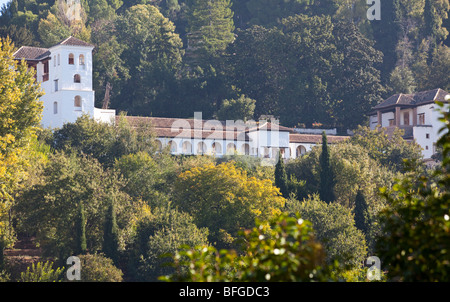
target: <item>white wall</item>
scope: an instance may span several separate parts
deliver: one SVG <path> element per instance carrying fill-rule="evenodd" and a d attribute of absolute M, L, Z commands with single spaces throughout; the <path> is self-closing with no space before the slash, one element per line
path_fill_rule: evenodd
<path fill-rule="evenodd" d="M 395 116 L 394 112 L 386 112 L 388 113 L 383 113 L 382 116 L 382 127 L 389 127 L 389 121 L 390 119 L 394 119 L 395 117 Z"/>
<path fill-rule="evenodd" d="M 92 74 L 93 70 L 92 47 L 58 45 L 49 49 L 51 53 L 51 59 L 49 62 L 49 80 L 40 84 L 46 94 L 41 99 L 44 104 L 44 108 L 42 122 L 43 128 L 60 128 L 66 123 L 74 123 L 82 114 L 87 114 L 96 119 L 103 122 L 114 122 L 115 110 L 104 110 L 95 108 L 95 94 L 93 90 L 93 85 Z M 37 66 L 38 74 L 38 80 L 42 80 L 43 64 L 41 63 Z M 75 96 L 80 96 L 82 101 L 80 107 L 75 106 Z M 80 77 L 80 83 L 75 83 L 74 77 L 77 73 Z M 73 65 L 69 63 L 69 55 L 73 53 Z M 54 113 L 54 103 L 57 102 L 58 112 Z M 84 56 L 84 65 L 80 60 L 80 55 Z M 57 89 L 54 80 L 58 80 Z"/>

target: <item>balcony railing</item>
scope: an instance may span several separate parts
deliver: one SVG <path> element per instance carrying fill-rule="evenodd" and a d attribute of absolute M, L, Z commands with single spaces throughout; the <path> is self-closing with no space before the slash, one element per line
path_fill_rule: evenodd
<path fill-rule="evenodd" d="M 402 125 L 400 126 L 392 126 L 386 127 L 386 129 L 385 133 L 389 135 L 392 135 L 395 130 L 396 129 L 400 129 L 404 131 L 404 133 L 403 137 L 412 137 L 413 135 L 413 126 L 411 125 Z"/>

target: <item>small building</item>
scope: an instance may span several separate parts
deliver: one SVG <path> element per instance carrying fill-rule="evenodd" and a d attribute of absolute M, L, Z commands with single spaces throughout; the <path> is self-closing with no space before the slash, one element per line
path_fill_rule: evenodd
<path fill-rule="evenodd" d="M 109 122 L 114 121 L 116 110 L 102 109 L 95 108 L 95 94 L 93 88 L 93 75 L 92 53 L 94 46 L 90 44 L 73 37 L 70 37 L 49 48 L 43 48 L 23 46 L 18 49 L 14 54 L 15 60 L 25 60 L 30 68 L 36 69 L 36 80 L 40 82 L 45 94 L 41 99 L 44 105 L 42 124 L 43 128 L 60 128 L 65 123 L 75 122 L 77 118 L 84 114 L 87 114 L 100 121 Z"/>
<path fill-rule="evenodd" d="M 378 105 L 374 107 L 370 115 L 370 129 L 377 129 L 377 127 L 385 128 L 388 135 L 398 128 L 404 130 L 404 139 L 410 141 L 416 141 L 423 149 L 422 153 L 425 160 L 430 159 L 436 152 L 436 144 L 440 136 L 439 131 L 444 125 L 439 120 L 440 114 L 437 109 L 436 101 L 443 102 L 448 102 L 444 99 L 449 93 L 441 89 L 435 89 L 433 90 L 419 92 L 412 94 L 396 94 L 390 97 Z"/>

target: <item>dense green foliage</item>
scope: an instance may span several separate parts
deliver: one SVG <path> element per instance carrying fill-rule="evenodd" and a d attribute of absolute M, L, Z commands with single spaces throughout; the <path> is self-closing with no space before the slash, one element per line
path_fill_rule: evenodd
<path fill-rule="evenodd" d="M 355 222 L 354 217 L 350 209 L 337 203 L 327 203 L 320 200 L 316 194 L 300 202 L 296 200 L 289 200 L 287 204 L 287 211 L 291 213 L 298 213 L 302 218 L 311 222 L 314 230 L 315 237 L 324 247 L 328 263 L 336 261 L 344 265 L 348 265 L 352 267 L 358 267 L 358 264 L 363 263 L 367 254 L 367 246 L 365 240 L 364 234 L 355 227 Z"/>
<path fill-rule="evenodd" d="M 449 250 L 450 236 L 450 198 L 449 194 L 450 184 L 449 172 L 450 164 L 449 156 L 450 152 L 449 112 L 445 111 L 442 120 L 446 123 L 442 130 L 446 131 L 438 143 L 443 149 L 444 158 L 441 165 L 435 172 L 432 177 L 428 176 L 413 174 L 406 178 L 400 180 L 393 186 L 391 190 L 383 189 L 384 196 L 391 205 L 382 212 L 381 220 L 386 234 L 379 237 L 378 246 L 382 261 L 389 264 L 388 277 L 394 280 L 410 282 L 416 281 L 429 282 L 448 282 L 450 278 L 449 272 L 450 258 Z"/>
<path fill-rule="evenodd" d="M 370 108 L 392 93 L 440 88 L 449 89 L 450 48 L 443 42 L 448 40 L 448 0 L 408 0 L 382 1 L 382 20 L 371 23 L 366 16 L 368 5 L 362 1 L 252 0 L 222 0 L 92 1 L 81 1 L 80 19 L 69 18 L 69 8 L 63 1 L 40 0 L 26 1 L 12 0 L 2 8 L 0 18 L 0 36 L 10 36 L 17 46 L 25 45 L 48 47 L 71 35 L 94 44 L 94 88 L 99 106 L 104 98 L 107 87 L 111 88 L 109 106 L 132 114 L 175 117 L 191 117 L 194 111 L 202 111 L 205 118 L 216 116 L 233 119 L 256 118 L 269 114 L 276 115 L 285 126 L 310 125 L 316 122 L 341 129 L 354 128 L 363 123 Z M 243 96 L 256 102 L 241 107 L 246 111 L 237 113 L 232 100 L 240 100 Z"/>
<path fill-rule="evenodd" d="M 256 227 L 246 231 L 243 235 L 247 244 L 244 255 L 239 255 L 234 251 L 219 251 L 213 247 L 199 246 L 180 250 L 174 257 L 176 273 L 162 278 L 167 281 L 193 281 L 197 282 L 228 281 L 246 281 L 261 282 L 266 281 L 277 282 L 281 281 L 298 282 L 331 281 L 335 276 L 332 272 L 332 266 L 327 265 L 325 261 L 323 247 L 315 240 L 311 224 L 297 216 L 293 217 L 283 214 L 271 220 L 270 224 L 262 223 L 257 223 Z"/>

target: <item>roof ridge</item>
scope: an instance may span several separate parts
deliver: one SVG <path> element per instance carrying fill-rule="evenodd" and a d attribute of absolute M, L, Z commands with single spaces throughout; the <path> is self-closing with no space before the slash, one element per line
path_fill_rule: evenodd
<path fill-rule="evenodd" d="M 434 95 L 433 101 L 437 99 L 438 96 L 441 88 L 437 88 L 435 96 Z"/>
<path fill-rule="evenodd" d="M 70 35 L 69 37 L 57 44 L 57 45 L 62 44 L 67 41 L 71 38 L 74 37 Z"/>
<path fill-rule="evenodd" d="M 399 95 L 397 99 L 396 104 L 398 104 L 403 94 L 404 93 L 399 93 Z"/>

